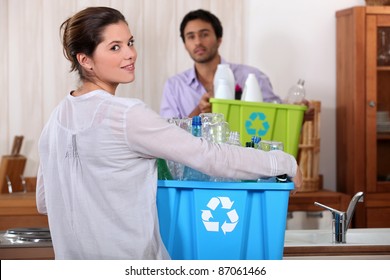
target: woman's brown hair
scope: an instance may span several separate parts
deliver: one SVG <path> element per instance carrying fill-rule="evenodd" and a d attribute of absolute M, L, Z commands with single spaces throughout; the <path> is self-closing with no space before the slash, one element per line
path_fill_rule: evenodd
<path fill-rule="evenodd" d="M 118 11 L 112 8 L 106 7 L 89 7 L 77 13 L 63 22 L 60 27 L 60 32 L 62 32 L 63 55 L 71 62 L 71 68 L 70 72 L 77 70 L 82 80 L 87 79 L 84 72 L 76 57 L 78 53 L 84 53 L 85 55 L 92 56 L 98 44 L 103 41 L 102 34 L 107 25 L 114 24 L 122 21 L 127 23 L 124 16 Z"/>

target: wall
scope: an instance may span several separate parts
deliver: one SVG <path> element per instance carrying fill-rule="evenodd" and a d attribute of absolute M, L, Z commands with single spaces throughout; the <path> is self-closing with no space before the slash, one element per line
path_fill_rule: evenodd
<path fill-rule="evenodd" d="M 260 0 L 247 0 L 245 10 L 245 43 L 244 61 L 262 69 L 270 78 L 276 93 L 284 98 L 289 88 L 301 78 L 305 79 L 307 99 L 320 100 L 322 104 L 321 119 L 320 173 L 324 175 L 324 188 L 335 190 L 336 186 L 336 102 L 336 79 L 335 72 L 336 68 L 335 31 L 335 11 L 345 8 L 360 5 L 366 5 L 364 0 L 328 0 L 324 1 L 298 0 L 291 1 L 287 0 L 272 1 Z"/>
<path fill-rule="evenodd" d="M 77 76 L 69 73 L 69 62 L 63 57 L 59 31 L 60 24 L 77 11 L 89 6 L 109 6 L 120 10 L 125 15 L 135 39 L 135 47 L 138 53 L 136 65 L 136 78 L 134 83 L 119 86 L 116 95 L 143 99 L 152 109 L 158 112 L 164 82 L 170 76 L 191 66 L 192 62 L 185 51 L 179 35 L 179 26 L 183 17 L 188 11 L 200 8 L 211 10 L 225 22 L 225 38 L 231 42 L 222 47 L 223 52 L 230 58 L 236 61 L 242 61 L 243 44 L 242 40 L 234 41 L 235 34 L 242 34 L 243 26 L 227 19 L 234 18 L 242 22 L 242 2 L 234 0 L 193 0 L 189 1 L 175 0 L 46 0 L 0 0 L 0 33 L 2 37 L 0 48 L 0 137 L 0 155 L 10 154 L 14 135 L 25 135 L 21 153 L 28 158 L 24 176 L 36 176 L 39 162 L 37 145 L 40 133 L 52 110 L 69 92 L 77 87 Z"/>
<path fill-rule="evenodd" d="M 324 176 L 324 186 L 329 189 L 335 189 L 336 174 L 335 163 L 335 11 L 348 7 L 365 4 L 364 0 L 328 0 L 324 1 L 298 0 L 291 1 L 287 0 L 272 1 L 262 0 L 193 0 L 189 1 L 175 0 L 79 0 L 0 0 L 0 32 L 2 39 L 0 46 L 0 127 L 0 155 L 10 153 L 14 135 L 25 134 L 25 142 L 21 152 L 28 157 L 26 176 L 35 176 L 39 160 L 37 152 L 37 143 L 40 132 L 52 109 L 64 96 L 69 90 L 74 89 L 77 80 L 67 72 L 69 68 L 68 62 L 63 58 L 58 33 L 58 26 L 64 19 L 75 11 L 87 6 L 106 5 L 120 9 L 124 13 L 135 36 L 139 56 L 135 83 L 120 88 L 119 96 L 134 96 L 142 99 L 158 112 L 163 83 L 167 77 L 190 67 L 192 63 L 184 49 L 178 33 L 179 24 L 183 15 L 190 10 L 201 7 L 210 10 L 218 15 L 224 26 L 225 31 L 221 54 L 230 61 L 247 63 L 258 67 L 268 74 L 277 94 L 284 97 L 289 87 L 300 78 L 306 79 L 307 99 L 321 100 L 322 107 L 320 171 Z"/>

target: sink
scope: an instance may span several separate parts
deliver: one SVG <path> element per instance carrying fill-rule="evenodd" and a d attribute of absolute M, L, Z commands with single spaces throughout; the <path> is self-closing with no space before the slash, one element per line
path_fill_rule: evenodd
<path fill-rule="evenodd" d="M 332 230 L 285 230 L 284 255 L 283 259 L 346 259 L 350 260 L 355 259 L 379 259 L 390 260 L 390 228 L 362 228 L 356 229 L 352 228 L 347 231 L 346 236 L 346 243 L 332 243 Z"/>
<path fill-rule="evenodd" d="M 286 230 L 285 235 L 285 246 L 330 246 L 336 246 L 379 245 L 390 245 L 390 228 L 360 228 L 356 229 L 348 229 L 346 236 L 346 243 L 338 244 L 332 242 L 332 230 Z"/>

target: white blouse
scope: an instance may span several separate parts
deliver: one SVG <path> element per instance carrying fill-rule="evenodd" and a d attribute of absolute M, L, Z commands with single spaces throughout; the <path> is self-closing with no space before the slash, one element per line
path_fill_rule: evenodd
<path fill-rule="evenodd" d="M 273 176 L 284 174 L 294 177 L 297 166 L 295 158 L 289 154 L 279 151 L 268 152 L 225 144 L 214 144 L 192 135 L 162 118 L 138 99 L 116 97 L 102 90 L 96 90 L 78 97 L 68 95 L 54 110 L 42 132 L 39 143 L 40 164 L 37 183 L 37 205 L 39 213 L 47 213 L 56 259 L 170 259 L 161 240 L 156 206 L 157 174 L 156 157 L 179 162 L 212 176 L 242 179 L 256 179 L 262 176 Z"/>

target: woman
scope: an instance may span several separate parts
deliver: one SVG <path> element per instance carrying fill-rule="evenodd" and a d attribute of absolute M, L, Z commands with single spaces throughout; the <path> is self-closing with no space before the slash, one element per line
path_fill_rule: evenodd
<path fill-rule="evenodd" d="M 39 213 L 47 213 L 56 259 L 169 259 L 168 254 L 160 238 L 156 205 L 157 175 L 156 158 L 163 158 L 179 162 L 213 176 L 247 179 L 255 179 L 262 175 L 267 176 L 286 174 L 294 178 L 297 187 L 301 186 L 301 175 L 294 157 L 280 151 L 268 152 L 233 146 L 213 144 L 193 136 L 175 125 L 169 124 L 140 100 L 116 97 L 115 92 L 118 84 L 133 82 L 137 55 L 134 45 L 134 39 L 122 14 L 115 9 L 103 7 L 91 7 L 77 13 L 62 24 L 64 55 L 71 63 L 71 71 L 78 71 L 80 78 L 80 87 L 73 91 L 57 106 L 43 130 L 39 142 L 40 165 L 37 186 L 37 205 Z"/>

